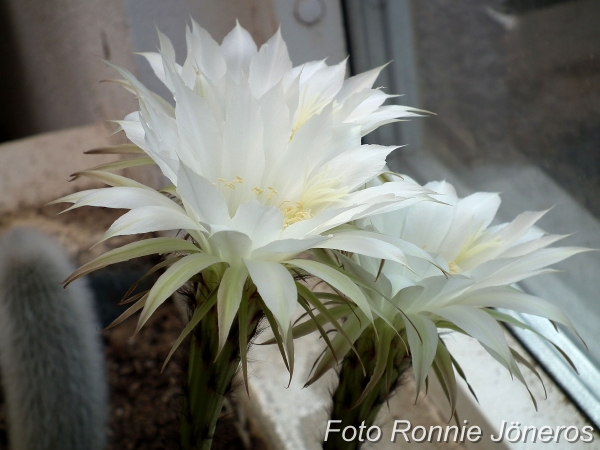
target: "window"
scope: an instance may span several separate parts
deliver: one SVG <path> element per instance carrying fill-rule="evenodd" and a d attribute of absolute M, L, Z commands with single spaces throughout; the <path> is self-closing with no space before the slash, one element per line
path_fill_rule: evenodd
<path fill-rule="evenodd" d="M 566 1 L 504 0 L 464 1 L 346 0 L 344 4 L 353 69 L 358 72 L 392 61 L 379 82 L 391 92 L 403 92 L 400 102 L 435 112 L 436 116 L 392 126 L 369 138 L 374 142 L 388 144 L 407 143 L 407 147 L 396 152 L 389 162 L 394 170 L 409 174 L 421 182 L 442 179 L 450 181 L 463 196 L 476 191 L 502 192 L 501 221 L 509 221 L 522 211 L 554 208 L 538 223 L 544 230 L 559 234 L 576 233 L 562 241 L 566 244 L 600 249 L 600 28 L 597 23 L 600 12 L 600 3 L 593 0 Z M 557 341 L 574 361 L 580 372 L 578 377 L 554 350 L 527 332 L 512 330 L 516 335 L 596 425 L 600 425 L 600 349 L 595 344 L 599 339 L 600 302 L 596 299 L 600 287 L 597 275 L 600 263 L 597 253 L 591 251 L 557 266 L 565 272 L 530 279 L 519 286 L 524 290 L 552 301 L 566 312 L 590 347 L 588 352 L 576 337 L 562 331 Z M 541 326 L 539 319 L 527 317 L 532 325 Z"/>

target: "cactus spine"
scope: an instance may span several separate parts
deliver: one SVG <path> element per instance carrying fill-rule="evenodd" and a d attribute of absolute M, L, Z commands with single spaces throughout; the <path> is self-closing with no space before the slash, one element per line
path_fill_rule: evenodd
<path fill-rule="evenodd" d="M 107 392 L 101 344 L 93 309 L 91 293 L 81 281 L 64 290 L 60 282 L 73 271 L 63 250 L 46 236 L 33 229 L 16 229 L 7 233 L 0 241 L 0 365 L 8 412 L 10 449 L 15 450 L 101 450 L 105 445 L 105 427 L 107 408 Z"/>

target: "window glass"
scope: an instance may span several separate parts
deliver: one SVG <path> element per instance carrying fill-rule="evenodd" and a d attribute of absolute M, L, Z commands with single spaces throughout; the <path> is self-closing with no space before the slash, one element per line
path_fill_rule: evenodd
<path fill-rule="evenodd" d="M 347 0 L 345 6 L 353 69 L 358 72 L 393 60 L 379 83 L 390 92 L 408 94 L 397 101 L 435 112 L 435 116 L 392 126 L 383 133 L 372 137 L 373 142 L 390 144 L 407 143 L 407 147 L 397 151 L 389 162 L 393 169 L 408 174 L 421 182 L 443 179 L 452 182 L 462 196 L 477 190 L 500 192 L 503 202 L 498 216 L 502 222 L 511 220 L 522 211 L 552 209 L 538 224 L 551 234 L 575 234 L 565 239 L 563 244 L 600 248 L 600 28 L 600 2 L 595 0 L 466 0 L 459 2 L 440 0 L 417 1 Z M 594 345 L 600 338 L 600 304 L 598 300 L 600 259 L 596 251 L 571 258 L 555 267 L 565 272 L 534 278 L 521 285 L 522 289 L 552 301 L 566 312 L 590 347 L 588 352 L 573 336 L 572 341 L 595 366 L 600 368 L 600 347 Z"/>

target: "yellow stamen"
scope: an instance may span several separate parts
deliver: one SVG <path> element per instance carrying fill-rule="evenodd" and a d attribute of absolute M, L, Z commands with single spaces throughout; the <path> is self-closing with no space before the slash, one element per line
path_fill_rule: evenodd
<path fill-rule="evenodd" d="M 453 275 L 456 274 L 460 274 L 462 271 L 456 262 L 453 261 L 449 263 L 449 273 Z"/>

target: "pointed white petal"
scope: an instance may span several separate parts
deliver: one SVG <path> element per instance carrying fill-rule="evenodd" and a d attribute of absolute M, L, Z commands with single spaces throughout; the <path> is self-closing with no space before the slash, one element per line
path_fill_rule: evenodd
<path fill-rule="evenodd" d="M 499 257 L 506 258 L 510 258 L 523 256 L 529 254 L 546 247 L 560 240 L 564 239 L 568 235 L 549 235 L 538 238 L 529 240 L 529 241 L 516 245 L 501 253 Z"/>
<path fill-rule="evenodd" d="M 453 323 L 483 344 L 497 352 L 497 353 L 508 365 L 512 357 L 502 329 L 494 319 L 484 312 L 476 308 L 464 306 L 453 305 L 445 308 L 434 310 L 435 314 L 437 314 Z"/>
<path fill-rule="evenodd" d="M 216 119 L 211 109 L 205 100 L 187 87 L 179 77 L 174 74 L 173 81 L 177 97 L 176 112 L 176 119 L 178 134 L 180 138 L 181 146 L 177 148 L 177 154 L 182 161 L 196 172 L 206 177 L 214 176 L 221 171 L 221 152 L 216 150 L 222 148 L 222 141 Z"/>
<path fill-rule="evenodd" d="M 193 39 L 191 39 L 192 47 L 191 53 L 200 71 L 204 74 L 214 83 L 221 79 L 227 71 L 227 67 L 220 47 L 207 31 L 201 27 L 192 19 L 192 27 Z"/>
<path fill-rule="evenodd" d="M 197 253 L 195 254 L 186 256 L 175 263 L 160 276 L 151 289 L 142 312 L 139 319 L 137 330 L 141 328 L 157 308 L 193 276 L 211 265 L 220 262 L 215 256 L 204 253 Z"/>
<path fill-rule="evenodd" d="M 348 297 L 359 307 L 371 322 L 373 321 L 373 316 L 367 299 L 359 287 L 346 276 L 337 270 L 324 264 L 315 261 L 294 259 L 287 262 L 309 273 L 322 280 Z"/>
<path fill-rule="evenodd" d="M 329 162 L 326 167 L 332 173 L 339 174 L 340 182 L 341 186 L 346 186 L 350 192 L 359 187 L 374 177 L 381 173 L 386 163 L 386 157 L 394 150 L 399 147 L 393 146 L 365 145 L 346 150 L 344 154 L 340 155 Z"/>
<path fill-rule="evenodd" d="M 168 88 L 173 92 L 172 86 L 168 86 L 166 79 L 162 56 L 156 52 L 142 52 L 137 54 L 144 57 L 149 63 L 157 78 Z"/>
<path fill-rule="evenodd" d="M 235 229 L 248 235 L 252 240 L 254 249 L 262 246 L 279 238 L 283 227 L 283 214 L 278 208 L 261 205 L 258 201 L 254 200 L 240 205 L 232 221 Z"/>
<path fill-rule="evenodd" d="M 229 197 L 235 199 L 228 201 L 229 207 L 235 211 L 240 203 L 249 199 L 242 194 L 250 195 L 252 199 L 256 197 L 251 188 L 260 187 L 265 165 L 265 155 L 263 149 L 263 139 L 269 139 L 264 134 L 264 127 L 260 110 L 260 103 L 252 95 L 246 81 L 242 80 L 239 84 L 231 83 L 226 87 L 229 91 L 227 97 L 223 136 L 221 177 L 227 180 L 235 180 L 237 176 L 242 179 L 246 189 L 234 189 Z"/>
<path fill-rule="evenodd" d="M 345 80 L 342 87 L 336 96 L 336 100 L 340 103 L 344 102 L 352 95 L 366 89 L 371 89 L 373 85 L 380 73 L 387 64 L 381 66 L 351 77 Z"/>
<path fill-rule="evenodd" d="M 469 275 L 478 281 L 478 288 L 490 287 L 504 285 L 509 285 L 533 276 L 551 271 L 553 271 L 545 268 L 577 254 L 589 251 L 589 249 L 574 247 L 559 247 L 555 248 L 545 248 L 528 255 L 518 258 L 501 259 L 488 262 L 480 266 L 469 272 Z"/>
<path fill-rule="evenodd" d="M 383 240 L 377 239 L 375 234 L 364 233 L 358 232 L 339 233 L 334 235 L 326 241 L 316 245 L 316 248 L 323 248 L 334 249 L 369 256 L 374 258 L 391 260 L 399 263 L 403 265 L 408 265 L 405 254 L 395 246 Z"/>
<path fill-rule="evenodd" d="M 410 323 L 406 323 L 406 327 L 407 337 L 412 359 L 412 365 L 417 387 L 417 398 L 428 374 L 436 354 L 438 342 L 438 333 L 437 328 L 433 322 L 425 317 L 417 314 L 407 314 Z"/>
<path fill-rule="evenodd" d="M 244 265 L 240 265 L 227 268 L 224 274 L 218 289 L 217 311 L 218 317 L 219 347 L 219 352 L 225 343 L 229 334 L 230 329 L 238 311 L 245 282 L 248 276 L 248 270 Z"/>
<path fill-rule="evenodd" d="M 69 209 L 73 209 L 85 206 L 94 206 L 99 207 L 131 209 L 147 206 L 160 206 L 172 209 L 183 214 L 183 210 L 174 202 L 165 196 L 153 190 L 134 187 L 111 187 L 96 190 L 81 198 Z"/>
<path fill-rule="evenodd" d="M 479 290 L 469 294 L 459 297 L 458 302 L 462 305 L 481 307 L 503 308 L 523 313 L 544 317 L 555 322 L 561 323 L 574 330 L 574 327 L 569 319 L 559 308 L 547 301 L 538 297 L 526 294 L 508 286 L 503 287 Z"/>
<path fill-rule="evenodd" d="M 98 190 L 99 189 L 90 189 L 92 190 L 87 190 L 76 192 L 60 198 L 48 203 L 48 205 L 52 204 L 63 203 L 74 203 L 78 201 L 91 193 L 92 193 Z"/>
<path fill-rule="evenodd" d="M 270 260 L 273 261 L 282 262 L 294 257 L 300 253 L 315 247 L 319 243 L 324 241 L 328 238 L 321 236 L 311 236 L 301 239 L 281 239 L 275 240 L 254 250 L 251 254 L 252 259 Z"/>
<path fill-rule="evenodd" d="M 362 125 L 369 121 L 371 115 L 391 96 L 379 90 L 365 89 L 356 93 L 346 100 L 336 113 L 336 120 L 348 123 L 354 122 Z"/>
<path fill-rule="evenodd" d="M 252 242 L 248 236 L 238 231 L 228 230 L 223 230 L 212 234 L 208 240 L 214 254 L 217 254 L 221 260 L 228 262 L 232 266 L 236 266 L 240 264 L 242 259 L 248 257 L 252 246 Z"/>
<path fill-rule="evenodd" d="M 242 74 L 248 74 L 248 69 L 251 59 L 257 51 L 256 45 L 250 34 L 238 22 L 235 27 L 224 39 L 221 45 L 221 49 L 227 64 L 228 75 L 230 73 L 234 80 L 239 81 Z"/>
<path fill-rule="evenodd" d="M 266 261 L 250 260 L 244 260 L 250 276 L 256 286 L 261 297 L 267 307 L 273 314 L 281 328 L 283 340 L 285 341 L 287 336 L 292 319 L 297 308 L 297 290 L 293 278 L 286 268 L 280 264 Z"/>
<path fill-rule="evenodd" d="M 228 226 L 231 222 L 223 194 L 209 181 L 182 163 L 179 170 L 177 191 L 186 205 L 186 208 L 190 208 L 204 224 Z"/>
<path fill-rule="evenodd" d="M 202 227 L 184 214 L 163 206 L 146 206 L 132 210 L 125 214 L 115 221 L 107 231 L 101 240 L 101 242 L 112 237 L 120 235 L 127 235 L 158 231 L 176 230 L 179 229 L 202 230 Z"/>
<path fill-rule="evenodd" d="M 147 145 L 145 141 L 145 132 L 139 118 L 139 112 L 135 112 L 127 116 L 126 120 L 115 121 L 115 123 L 119 124 L 125 133 L 128 139 L 136 145 L 143 149 L 147 149 Z"/>
<path fill-rule="evenodd" d="M 256 55 L 251 60 L 249 71 L 249 83 L 255 97 L 259 98 L 266 92 L 282 79 L 284 75 L 292 69 L 292 63 L 289 57 L 286 45 L 282 38 L 280 28 L 260 49 Z"/>

